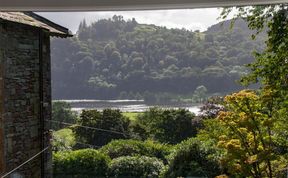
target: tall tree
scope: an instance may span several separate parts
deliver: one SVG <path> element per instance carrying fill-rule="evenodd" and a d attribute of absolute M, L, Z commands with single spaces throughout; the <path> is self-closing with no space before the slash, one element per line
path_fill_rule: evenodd
<path fill-rule="evenodd" d="M 234 19 L 239 18 L 239 17 L 245 19 L 248 23 L 249 28 L 256 32 L 251 36 L 254 40 L 257 34 L 261 33 L 263 31 L 268 33 L 268 39 L 266 42 L 266 49 L 261 53 L 255 53 L 256 61 L 248 65 L 252 72 L 246 77 L 242 78 L 242 83 L 246 85 L 260 81 L 261 81 L 263 85 L 263 89 L 271 90 L 272 94 L 276 101 L 287 106 L 288 92 L 287 88 L 288 88 L 288 42 L 288 4 L 280 4 L 276 5 L 261 6 L 245 7 L 240 7 L 236 8 L 237 12 Z M 232 8 L 225 8 L 220 16 L 225 19 L 230 12 L 234 9 Z"/>
<path fill-rule="evenodd" d="M 288 112 L 287 108 L 288 90 L 287 78 L 288 68 L 287 58 L 288 40 L 288 4 L 277 5 L 244 7 L 235 8 L 238 12 L 236 18 L 244 18 L 248 23 L 249 28 L 256 31 L 251 37 L 254 38 L 262 31 L 268 31 L 268 39 L 266 42 L 266 49 L 260 53 L 255 53 L 256 61 L 248 65 L 251 70 L 250 74 L 242 79 L 242 83 L 245 85 L 261 81 L 262 85 L 258 95 L 250 91 L 242 91 L 225 98 L 227 111 L 221 112 L 216 120 L 212 122 L 216 126 L 223 128 L 221 132 L 212 136 L 218 135 L 218 146 L 224 148 L 226 153 L 223 157 L 225 162 L 228 163 L 228 168 L 233 176 L 257 177 L 279 177 L 284 176 L 284 172 L 287 166 L 287 149 L 288 127 L 286 126 Z M 226 18 L 233 8 L 225 8 L 222 13 L 222 17 Z"/>

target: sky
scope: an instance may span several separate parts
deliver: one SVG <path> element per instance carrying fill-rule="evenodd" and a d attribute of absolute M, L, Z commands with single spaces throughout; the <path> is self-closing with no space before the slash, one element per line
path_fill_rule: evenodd
<path fill-rule="evenodd" d="M 38 14 L 45 17 L 50 20 L 54 22 L 70 29 L 74 33 L 76 33 L 80 22 L 84 19 L 86 20 L 87 24 L 89 24 L 103 18 L 110 18 L 114 15 L 122 15 L 125 20 L 135 18 L 138 23 L 147 24 L 154 24 L 160 26 L 165 26 L 168 28 L 184 28 L 195 31 L 196 30 L 204 31 L 210 26 L 220 21 L 216 19 L 220 16 L 221 9 L 217 8 L 203 8 L 201 9 L 188 9 L 166 10 L 157 10 L 135 11 L 110 11 L 88 12 L 38 12 Z"/>

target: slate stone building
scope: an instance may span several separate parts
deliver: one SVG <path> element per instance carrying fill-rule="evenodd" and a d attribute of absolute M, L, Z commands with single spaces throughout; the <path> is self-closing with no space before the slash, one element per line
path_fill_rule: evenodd
<path fill-rule="evenodd" d="M 13 178 L 36 178 L 51 177 L 52 165 L 51 161 L 50 138 L 49 130 L 51 115 L 51 105 L 50 50 L 50 36 L 65 38 L 71 36 L 68 30 L 32 12 L 0 12 L 0 173 L 1 177 L 41 151 L 47 147 L 47 150 L 7 176 Z"/>

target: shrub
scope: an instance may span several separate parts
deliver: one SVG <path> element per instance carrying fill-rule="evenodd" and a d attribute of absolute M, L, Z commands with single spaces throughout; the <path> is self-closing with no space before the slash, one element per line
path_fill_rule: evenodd
<path fill-rule="evenodd" d="M 170 178 L 181 177 L 195 176 L 204 177 L 214 177 L 220 174 L 220 169 L 217 161 L 213 159 L 211 155 L 215 153 L 214 150 L 205 149 L 201 144 L 201 142 L 193 138 L 191 138 L 177 145 L 173 151 L 168 157 L 169 162 L 167 167 L 164 173 L 162 173 L 164 177 Z"/>
<path fill-rule="evenodd" d="M 108 144 L 102 147 L 99 151 L 110 156 L 111 159 L 117 158 L 123 156 L 144 156 L 155 157 L 164 161 L 165 162 L 167 162 L 165 157 L 170 153 L 172 146 L 166 145 L 151 141 L 147 141 L 143 142 L 144 141 L 130 140 L 113 140 Z"/>
<path fill-rule="evenodd" d="M 87 177 L 94 176 L 101 177 L 105 177 L 106 174 L 108 169 L 108 163 L 110 162 L 110 158 L 102 153 L 98 152 L 97 150 L 89 149 L 84 149 L 82 150 L 73 151 L 67 152 L 59 152 L 54 154 L 53 157 L 53 164 L 54 162 L 53 168 L 55 176 L 56 177 L 61 177 L 61 178 L 66 176 L 71 177 L 76 177 L 78 176 L 82 178 Z"/>
<path fill-rule="evenodd" d="M 75 137 L 72 130 L 67 128 L 65 129 L 63 129 L 53 132 L 53 138 L 52 147 L 53 151 L 67 151 L 72 149 L 76 142 L 75 139 Z"/>
<path fill-rule="evenodd" d="M 109 165 L 109 177 L 115 177 L 119 178 L 123 177 L 128 178 L 136 178 L 134 177 L 141 178 L 158 178 L 161 171 L 162 168 L 163 170 L 164 165 L 161 161 L 156 158 L 146 157 L 147 156 L 136 157 L 126 156 L 124 157 L 120 157 L 112 160 L 110 164 Z"/>

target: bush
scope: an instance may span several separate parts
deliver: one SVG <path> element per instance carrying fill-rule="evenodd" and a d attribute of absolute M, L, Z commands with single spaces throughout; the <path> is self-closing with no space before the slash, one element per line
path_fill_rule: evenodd
<path fill-rule="evenodd" d="M 110 164 L 109 165 L 109 177 L 115 177 L 119 178 L 123 177 L 128 178 L 136 178 L 134 177 L 141 178 L 158 178 L 160 173 L 164 166 L 164 165 L 161 161 L 156 158 L 146 157 L 147 156 L 136 157 L 127 156 L 123 157 L 120 157 L 112 160 Z"/>
<path fill-rule="evenodd" d="M 147 141 L 143 142 L 144 141 L 130 140 L 113 140 L 113 141 L 106 145 L 102 147 L 99 151 L 111 157 L 112 159 L 124 156 L 144 156 L 155 157 L 162 160 L 162 161 L 167 162 L 165 157 L 170 153 L 172 146 L 162 144 L 151 141 Z"/>
<path fill-rule="evenodd" d="M 202 146 L 200 141 L 193 138 L 191 139 L 184 141 L 176 146 L 172 153 L 168 157 L 169 162 L 167 168 L 164 173 L 162 173 L 164 177 L 170 178 L 181 177 L 195 176 L 202 177 L 214 177 L 220 174 L 220 170 L 218 162 L 211 157 L 216 152 L 213 150 L 206 149 Z"/>
<path fill-rule="evenodd" d="M 66 176 L 71 177 L 78 177 L 80 178 L 97 176 L 98 177 L 105 177 L 106 174 L 108 169 L 108 163 L 110 162 L 110 158 L 102 153 L 98 152 L 97 150 L 89 149 L 84 149 L 82 150 L 73 151 L 67 152 L 59 152 L 54 154 L 53 157 L 53 168 L 55 176 L 61 178 Z"/>
<path fill-rule="evenodd" d="M 197 132 L 197 128 L 193 128 L 192 121 L 195 116 L 194 114 L 185 109 L 163 109 L 154 107 L 145 112 L 137 117 L 136 123 L 134 127 L 137 126 L 137 129 L 133 129 L 135 133 L 139 130 L 142 132 L 138 134 L 139 136 L 143 135 L 147 135 L 152 139 L 156 140 L 162 143 L 176 144 L 190 137 L 195 136 Z M 139 128 L 144 128 L 140 130 Z M 145 133 L 142 131 L 145 130 Z"/>
<path fill-rule="evenodd" d="M 65 151 L 72 150 L 73 147 L 76 143 L 75 136 L 72 130 L 67 128 L 65 129 L 63 129 L 53 132 L 53 138 L 52 147 L 53 151 Z"/>

